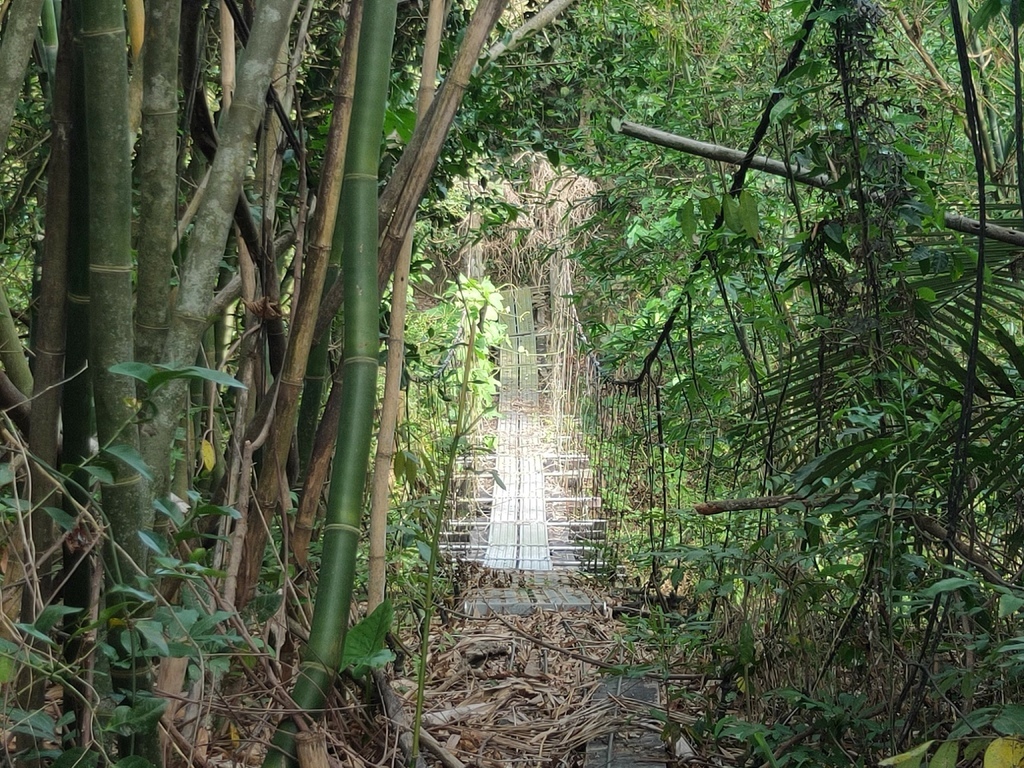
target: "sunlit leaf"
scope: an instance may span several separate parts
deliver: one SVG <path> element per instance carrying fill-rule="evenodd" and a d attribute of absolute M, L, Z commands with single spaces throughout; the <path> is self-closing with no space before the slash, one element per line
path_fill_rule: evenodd
<path fill-rule="evenodd" d="M 929 740 L 907 751 L 879 761 L 879 766 L 898 766 L 901 768 L 918 768 L 924 756 L 934 741 Z"/>
<path fill-rule="evenodd" d="M 994 740 L 988 747 L 985 752 L 983 764 L 984 768 L 1021 768 L 1024 764 L 1024 741 L 1014 738 L 1002 737 Z"/>

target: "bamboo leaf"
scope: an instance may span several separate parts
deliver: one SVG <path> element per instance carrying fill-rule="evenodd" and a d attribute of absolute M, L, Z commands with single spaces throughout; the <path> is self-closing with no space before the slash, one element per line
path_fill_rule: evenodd
<path fill-rule="evenodd" d="M 968 579 L 957 577 L 952 577 L 938 581 L 921 592 L 922 596 L 929 598 L 933 598 L 938 595 L 943 593 L 955 591 L 962 588 L 976 586 L 976 582 Z"/>

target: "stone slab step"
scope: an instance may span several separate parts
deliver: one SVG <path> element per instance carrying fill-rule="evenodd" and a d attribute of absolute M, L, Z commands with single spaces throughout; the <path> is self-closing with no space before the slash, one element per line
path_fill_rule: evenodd
<path fill-rule="evenodd" d="M 640 723 L 626 725 L 615 732 L 587 744 L 583 768 L 665 768 L 668 760 L 668 754 L 659 734 Z M 647 703 L 654 707 L 660 707 L 660 687 L 653 681 L 640 678 L 612 677 L 605 680 L 602 686 L 595 694 L 595 702 L 614 697 L 632 699 Z"/>
<path fill-rule="evenodd" d="M 594 599 L 590 594 L 575 586 L 561 574 L 550 570 L 550 559 L 545 570 L 524 570 L 503 569 L 509 572 L 511 587 L 488 587 L 472 590 L 464 600 L 464 613 L 481 617 L 493 614 L 512 615 L 527 615 L 539 610 L 565 612 L 605 613 L 605 604 Z"/>

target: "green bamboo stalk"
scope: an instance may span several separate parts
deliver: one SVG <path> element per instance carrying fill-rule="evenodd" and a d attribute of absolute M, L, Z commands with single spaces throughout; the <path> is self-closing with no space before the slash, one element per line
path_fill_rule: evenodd
<path fill-rule="evenodd" d="M 67 27 L 76 28 L 70 18 L 81 2 L 67 2 L 62 21 L 63 49 L 71 51 L 71 74 L 70 198 L 76 202 L 69 210 L 67 268 L 65 383 L 61 395 L 62 440 L 61 463 L 81 466 L 89 456 L 89 442 L 92 437 L 92 394 L 86 368 L 89 341 L 88 248 L 88 226 L 89 200 L 87 150 L 85 134 L 82 43 L 75 32 L 71 34 L 72 42 L 68 46 Z M 89 614 L 94 563 L 89 555 L 66 548 L 63 553 L 64 572 L 71 575 L 64 587 L 64 605 L 81 609 L 79 614 L 69 616 L 65 623 L 68 639 L 64 647 L 64 659 L 72 664 L 91 659 L 86 632 L 81 631 Z M 89 725 L 91 714 L 82 702 L 88 701 L 88 675 L 68 680 L 64 694 L 64 712 L 74 712 L 78 746 L 86 746 L 91 742 Z M 90 483 L 83 469 L 72 475 L 76 483 L 69 490 L 81 505 L 89 502 L 85 490 Z M 64 509 L 71 516 L 78 512 L 71 499 L 64 499 Z M 63 73 L 64 54 L 59 52 L 58 71 Z"/>
<path fill-rule="evenodd" d="M 404 339 L 408 284 L 415 225 L 415 219 L 410 226 L 395 268 L 393 281 L 385 381 L 371 487 L 370 504 L 367 611 L 371 612 L 384 601 L 386 589 L 386 534 L 391 472 L 395 451 L 395 435 L 401 398 L 401 376 L 404 364 Z M 445 0 L 431 0 L 430 4 L 416 107 L 418 121 L 423 118 L 434 96 L 440 44 L 445 15 Z"/>
<path fill-rule="evenodd" d="M 59 85 L 56 81 L 56 65 L 59 43 L 58 37 L 57 18 L 54 0 L 44 0 L 42 11 L 40 30 L 40 35 L 43 64 L 46 74 L 47 98 L 52 102 L 55 90 Z"/>
<path fill-rule="evenodd" d="M 343 259 L 345 337 L 343 358 L 344 376 L 338 438 L 324 534 L 324 555 L 309 641 L 304 648 L 293 697 L 301 711 L 318 717 L 340 666 L 351 601 L 367 467 L 369 459 L 376 394 L 379 343 L 378 332 L 379 293 L 377 287 L 377 188 L 380 144 L 391 66 L 391 56 L 397 11 L 397 0 L 378 0 L 365 5 L 360 36 L 355 92 L 340 210 L 345 236 Z M 282 721 L 264 765 L 281 767 L 294 763 L 294 720 Z"/>
<path fill-rule="evenodd" d="M 136 391 L 130 378 L 109 373 L 110 366 L 134 359 L 132 296 L 131 213 L 131 164 L 127 104 L 127 68 L 123 6 L 119 0 L 95 0 L 83 4 L 81 32 L 84 58 L 84 82 L 90 206 L 89 226 L 90 370 L 93 381 L 98 439 L 103 446 L 117 442 L 138 449 L 138 437 L 132 425 L 136 410 L 132 405 Z M 104 507 L 113 535 L 126 552 L 141 568 L 145 565 L 145 549 L 136 534 L 144 520 L 145 509 L 140 508 L 141 475 L 120 461 L 115 472 L 115 483 L 103 489 Z"/>
<path fill-rule="evenodd" d="M 359 0 L 350 5 L 334 100 L 332 123 L 328 134 L 317 206 L 311 226 L 308 262 L 304 268 L 301 292 L 311 301 L 316 294 L 318 313 L 321 300 L 340 273 L 341 246 L 334 248 L 335 224 L 341 191 L 355 83 L 363 3 Z M 289 542 L 297 564 L 306 567 L 308 549 L 322 485 L 317 478 L 319 471 L 313 469 L 312 465 L 328 374 L 330 330 L 315 341 L 315 316 L 312 343 L 307 355 L 297 422 L 297 432 L 302 492 Z M 326 271 L 319 280 L 319 264 L 326 261 Z"/>
<path fill-rule="evenodd" d="M 0 44 L 0 159 L 6 154 L 7 140 L 18 102 L 43 5 L 43 0 L 17 0 L 9 9 Z"/>
<path fill-rule="evenodd" d="M 181 0 L 152 0 L 146 4 L 145 43 L 142 49 L 143 66 L 142 129 L 139 151 L 138 283 L 135 322 L 135 356 L 138 361 L 153 363 L 160 362 L 168 329 L 171 280 L 173 272 L 172 246 L 166 235 L 177 230 L 177 168 L 178 52 Z M 142 458 L 153 470 L 152 494 L 158 498 L 166 496 L 170 485 L 169 446 L 154 440 L 141 440 Z"/>
<path fill-rule="evenodd" d="M 33 356 L 35 361 L 32 417 L 29 433 L 30 452 L 43 467 L 57 467 L 61 388 L 64 372 L 67 265 L 69 234 L 71 142 L 71 54 L 70 50 L 60 58 L 60 77 L 53 77 L 52 124 L 45 207 L 45 238 L 43 243 L 39 287 L 38 310 L 33 317 Z M 54 506 L 55 487 L 37 463 L 33 471 L 33 520 L 32 525 L 37 552 L 49 551 L 54 542 L 55 532 L 52 520 L 41 508 L 46 505 Z M 52 49 L 56 55 L 58 47 L 55 39 Z M 47 0 L 47 6 L 53 11 L 52 0 Z"/>
<path fill-rule="evenodd" d="M 424 193 L 485 42 L 509 0 L 481 0 L 474 11 L 453 64 L 424 119 L 418 122 L 416 129 L 394 170 L 379 202 L 379 222 L 380 240 L 378 278 L 380 284 L 386 284 L 393 269 L 410 224 Z"/>
<path fill-rule="evenodd" d="M 145 42 L 143 49 L 143 74 L 142 133 L 139 148 L 138 168 L 140 184 L 138 234 L 138 294 L 136 324 L 136 359 L 145 362 L 158 362 L 168 327 L 169 298 L 173 265 L 168 232 L 175 232 L 177 209 L 177 146 L 178 80 L 177 66 L 181 0 L 150 0 L 146 5 Z"/>
<path fill-rule="evenodd" d="M 117 445 L 138 452 L 139 438 L 135 423 L 135 386 L 130 378 L 110 373 L 111 366 L 134 359 L 133 309 L 133 263 L 131 250 L 132 174 L 128 106 L 128 80 L 123 7 L 121 0 L 93 0 L 82 4 L 80 34 L 83 50 L 86 137 L 88 146 L 90 339 L 89 352 L 98 438 L 102 447 Z M 147 552 L 138 533 L 150 526 L 152 516 L 145 479 L 134 467 L 120 460 L 113 461 L 113 482 L 101 486 L 102 507 L 109 529 L 105 549 L 108 579 L 116 583 L 126 583 L 135 568 L 146 571 Z M 132 703 L 151 693 L 152 682 L 146 658 L 128 651 L 123 660 L 124 666 L 111 666 L 111 682 L 114 690 Z M 155 722 L 152 728 L 127 738 L 121 746 L 122 753 L 138 755 L 157 765 L 162 758 Z"/>

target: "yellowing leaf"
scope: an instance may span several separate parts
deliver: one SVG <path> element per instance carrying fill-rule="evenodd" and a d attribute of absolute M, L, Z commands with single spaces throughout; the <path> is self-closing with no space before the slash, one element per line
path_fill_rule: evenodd
<path fill-rule="evenodd" d="M 1024 741 L 1014 738 L 1002 737 L 994 740 L 985 751 L 983 768 L 1021 768 L 1024 764 Z"/>
<path fill-rule="evenodd" d="M 934 742 L 931 739 L 907 751 L 879 761 L 879 766 L 900 766 L 900 768 L 918 768 L 924 755 Z"/>
<path fill-rule="evenodd" d="M 208 472 L 214 468 L 216 460 L 214 447 L 210 441 L 203 439 L 201 443 L 201 457 L 204 470 Z"/>

